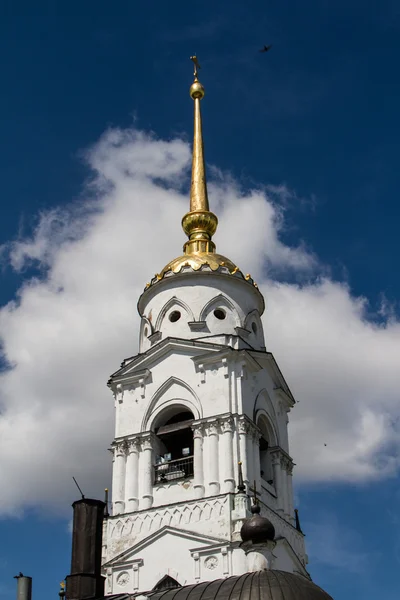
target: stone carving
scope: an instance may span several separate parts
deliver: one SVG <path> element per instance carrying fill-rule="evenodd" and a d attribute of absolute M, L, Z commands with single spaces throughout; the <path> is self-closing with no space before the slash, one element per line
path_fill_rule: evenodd
<path fill-rule="evenodd" d="M 215 556 L 210 556 L 205 559 L 204 564 L 207 569 L 213 570 L 217 568 L 218 564 L 218 558 Z"/>
<path fill-rule="evenodd" d="M 114 448 L 114 454 L 115 456 L 122 455 L 126 455 L 128 446 L 126 440 L 122 440 L 124 441 L 117 442 L 115 443 Z"/>
<path fill-rule="evenodd" d="M 117 586 L 118 585 L 123 587 L 125 586 L 129 583 L 130 579 L 130 576 L 128 572 L 127 571 L 123 571 L 119 573 L 116 579 Z"/>
<path fill-rule="evenodd" d="M 230 432 L 234 431 L 233 430 L 233 421 L 232 417 L 226 417 L 228 418 L 221 419 L 220 422 L 221 429 L 223 433 Z"/>
<path fill-rule="evenodd" d="M 219 423 L 218 420 L 216 420 L 211 422 L 205 423 L 205 426 L 208 433 L 208 435 L 218 435 L 218 427 Z"/>
<path fill-rule="evenodd" d="M 141 443 L 142 451 L 149 450 L 151 450 L 153 447 L 152 440 L 152 436 L 150 435 L 141 438 Z"/>
<path fill-rule="evenodd" d="M 200 524 L 206 521 L 218 521 L 225 513 L 228 506 L 226 497 L 222 499 L 210 500 L 166 508 L 157 508 L 147 511 L 145 515 L 137 514 L 133 514 L 126 518 L 120 517 L 113 523 L 112 516 L 109 521 L 111 533 L 111 538 L 115 540 L 126 538 L 132 543 L 132 538 L 144 537 L 151 533 L 156 531 L 165 526 L 178 527 L 178 526 Z"/>
<path fill-rule="evenodd" d="M 238 425 L 238 433 L 241 435 L 246 435 L 248 434 L 250 430 L 250 426 L 249 422 L 243 419 L 239 419 L 238 422 L 237 427 Z"/>
<path fill-rule="evenodd" d="M 204 428 L 204 423 L 195 423 L 197 424 L 193 424 L 191 428 L 192 428 L 193 434 L 194 437 L 203 438 L 204 432 L 205 426 Z"/>
<path fill-rule="evenodd" d="M 136 438 L 132 439 L 127 442 L 128 452 L 129 454 L 133 452 L 137 453 L 140 449 L 140 442 L 139 438 Z"/>

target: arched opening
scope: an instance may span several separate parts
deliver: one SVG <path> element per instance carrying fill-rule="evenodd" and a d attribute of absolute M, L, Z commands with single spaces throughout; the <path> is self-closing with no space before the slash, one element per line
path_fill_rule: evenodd
<path fill-rule="evenodd" d="M 269 430 L 270 428 L 267 420 L 265 416 L 261 415 L 257 421 L 257 425 L 261 432 L 260 444 L 259 448 L 260 458 L 260 471 L 261 479 L 271 485 L 274 483 L 273 478 L 273 470 L 271 458 L 269 450 L 271 446 L 271 435 Z"/>
<path fill-rule="evenodd" d="M 154 586 L 152 591 L 157 592 L 163 591 L 176 588 L 181 587 L 181 586 L 175 579 L 168 575 L 163 576 L 160 581 Z"/>
<path fill-rule="evenodd" d="M 193 476 L 193 433 L 191 427 L 194 420 L 194 414 L 184 406 L 172 406 L 160 415 L 155 426 L 156 441 L 155 454 L 156 459 L 155 466 L 155 484 L 166 483 L 181 479 L 189 478 Z"/>

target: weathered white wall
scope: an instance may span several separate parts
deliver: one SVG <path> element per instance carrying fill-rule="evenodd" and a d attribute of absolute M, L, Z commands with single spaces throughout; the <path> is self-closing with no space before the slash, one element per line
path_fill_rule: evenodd
<path fill-rule="evenodd" d="M 238 277 L 207 272 L 202 272 L 166 278 L 144 292 L 139 302 L 139 309 L 142 319 L 140 338 L 140 352 L 146 351 L 151 345 L 151 336 L 160 331 L 161 339 L 168 337 L 177 337 L 185 339 L 196 339 L 223 334 L 238 335 L 237 327 L 243 329 L 240 333 L 253 348 L 260 349 L 265 346 L 262 324 L 260 317 L 264 309 L 263 299 L 260 293 L 253 285 Z M 227 317 L 223 320 L 217 319 L 212 312 L 217 308 L 223 308 Z M 179 311 L 182 317 L 176 322 L 169 321 L 169 315 L 174 311 Z M 255 326 L 256 333 L 252 330 Z"/>

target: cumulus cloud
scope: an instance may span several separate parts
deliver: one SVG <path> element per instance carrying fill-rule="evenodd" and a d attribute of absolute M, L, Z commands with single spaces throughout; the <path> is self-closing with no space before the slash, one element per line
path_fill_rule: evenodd
<path fill-rule="evenodd" d="M 111 129 L 85 155 L 90 174 L 79 201 L 39 215 L 37 226 L 29 236 L 12 241 L 2 250 L 12 268 L 23 273 L 17 297 L 0 309 L 0 335 L 4 362 L 9 366 L 0 374 L 0 471 L 1 491 L 0 512 L 13 515 L 28 507 L 41 507 L 58 512 L 68 510 L 68 501 L 76 496 L 71 476 L 77 477 L 86 494 L 98 495 L 110 482 L 111 458 L 106 449 L 113 438 L 113 398 L 104 383 L 124 358 L 137 352 L 138 322 L 136 302 L 149 278 L 180 252 L 184 237 L 179 221 L 188 207 L 187 188 L 190 148 L 180 139 L 164 141 L 142 131 Z M 297 464 L 297 476 L 303 480 L 317 479 L 363 480 L 392 474 L 398 465 L 398 439 L 395 434 L 398 411 L 398 359 L 396 353 L 400 339 L 400 325 L 392 315 L 378 326 L 368 320 L 368 301 L 352 297 L 347 285 L 330 280 L 316 258 L 303 243 L 293 248 L 282 242 L 289 188 L 262 188 L 244 193 L 231 177 L 219 176 L 210 186 L 210 200 L 221 222 L 215 239 L 219 250 L 256 278 L 267 301 L 265 324 L 268 350 L 273 351 L 299 403 L 291 414 L 291 450 Z"/>

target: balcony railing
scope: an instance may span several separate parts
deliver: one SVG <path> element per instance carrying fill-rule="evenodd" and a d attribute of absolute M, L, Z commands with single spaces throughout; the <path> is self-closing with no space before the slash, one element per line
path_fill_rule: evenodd
<path fill-rule="evenodd" d="M 193 468 L 193 456 L 189 456 L 181 459 L 172 460 L 154 466 L 154 484 L 166 483 L 177 480 L 192 477 L 194 473 Z"/>

